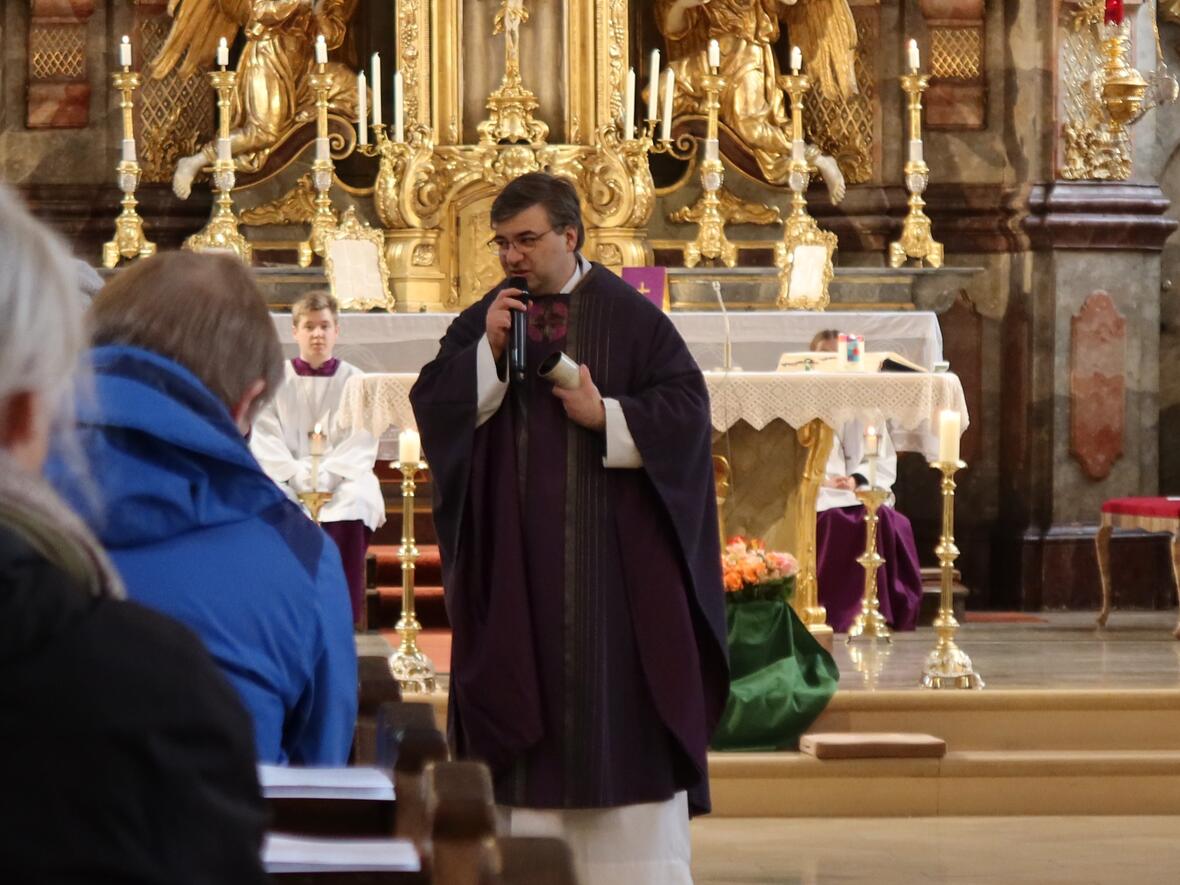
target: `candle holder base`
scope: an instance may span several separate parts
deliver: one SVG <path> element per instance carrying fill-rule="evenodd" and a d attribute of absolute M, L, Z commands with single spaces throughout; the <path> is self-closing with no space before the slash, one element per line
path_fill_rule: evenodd
<path fill-rule="evenodd" d="M 436 690 L 437 684 L 435 668 L 427 656 L 415 647 L 413 650 L 398 649 L 389 657 L 389 665 L 391 673 L 399 685 L 403 694 L 418 693 L 430 693 Z"/>
<path fill-rule="evenodd" d="M 308 509 L 313 520 L 318 524 L 321 510 L 332 499 L 332 493 L 328 492 L 313 491 L 308 492 L 299 493 L 298 498 Z"/>
<path fill-rule="evenodd" d="M 924 665 L 921 686 L 930 689 L 970 689 L 977 690 L 986 687 L 983 678 L 975 672 L 970 657 L 952 642 L 945 647 L 937 648 L 929 654 Z"/>

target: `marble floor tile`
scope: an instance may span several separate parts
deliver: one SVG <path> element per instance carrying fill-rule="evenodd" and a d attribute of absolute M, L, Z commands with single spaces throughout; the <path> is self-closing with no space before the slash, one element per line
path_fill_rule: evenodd
<path fill-rule="evenodd" d="M 1124 883 L 1167 883 L 1180 882 L 1180 817 L 1047 817 L 784 820 L 780 819 L 698 819 L 692 823 L 695 885 L 879 885 L 893 883 L 947 883 L 953 885 L 1016 883 L 1031 885 L 1120 885 Z"/>
<path fill-rule="evenodd" d="M 1039 623 L 969 623 L 960 627 L 955 641 L 968 654 L 989 688 L 1004 689 L 1057 688 L 1061 689 L 1180 688 L 1180 643 L 1172 635 L 1177 616 L 1175 611 L 1149 612 L 1115 612 L 1105 629 L 1095 627 L 1093 612 L 1036 613 Z M 844 634 L 836 634 L 832 650 L 841 674 L 840 690 L 917 688 L 924 658 L 935 647 L 936 637 L 932 628 L 925 627 L 912 632 L 894 634 L 892 643 L 877 643 L 875 652 L 871 643 L 862 639 L 849 645 Z"/>

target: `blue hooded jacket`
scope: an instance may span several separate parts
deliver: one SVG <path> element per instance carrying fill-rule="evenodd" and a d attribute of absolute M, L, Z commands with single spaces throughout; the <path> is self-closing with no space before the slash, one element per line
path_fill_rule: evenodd
<path fill-rule="evenodd" d="M 102 346 L 90 352 L 95 381 L 93 397 L 81 396 L 77 408 L 80 443 L 88 461 L 89 477 L 74 477 L 65 458 L 53 456 L 46 474 L 86 520 L 112 556 L 133 600 L 176 618 L 198 634 L 252 715 L 259 762 L 338 766 L 347 762 L 355 723 L 357 701 L 356 656 L 348 594 L 337 548 L 261 470 L 226 408 L 191 372 L 171 360 L 138 348 Z"/>

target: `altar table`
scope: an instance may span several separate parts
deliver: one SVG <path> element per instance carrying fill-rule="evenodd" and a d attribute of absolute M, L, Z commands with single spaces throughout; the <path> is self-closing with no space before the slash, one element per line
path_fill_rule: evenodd
<path fill-rule="evenodd" d="M 806 351 L 816 332 L 832 328 L 864 335 L 868 351 L 892 351 L 928 369 L 942 359 L 942 337 L 936 314 L 918 311 L 729 311 L 728 318 L 734 365 L 749 371 L 774 371 L 781 353 Z M 422 313 L 367 314 L 345 313 L 340 316 L 340 335 L 335 355 L 368 372 L 417 372 L 437 354 L 438 343 L 456 314 Z M 721 367 L 725 336 L 725 319 L 719 311 L 673 312 L 669 315 L 702 370 Z M 290 313 L 276 313 L 271 316 L 288 355 L 295 355 Z"/>
<path fill-rule="evenodd" d="M 743 519 L 753 520 L 742 528 L 765 539 L 770 547 L 793 551 L 800 564 L 795 603 L 801 617 L 811 628 L 824 624 L 827 614 L 818 603 L 815 564 L 816 500 L 837 427 L 854 418 L 888 425 L 897 451 L 919 451 L 929 460 L 937 456 L 939 412 L 947 409 L 959 412 L 961 432 L 970 424 L 959 377 L 950 373 L 848 373 L 704 372 L 711 403 L 715 453 L 726 454 L 732 466 L 731 491 L 722 517 L 731 525 Z M 390 427 L 415 427 L 408 395 L 416 373 L 358 375 L 346 383 L 336 420 L 341 429 L 363 427 L 379 439 Z M 781 431 L 772 436 L 772 447 L 761 456 L 753 441 L 734 448 L 734 436 L 762 434 L 778 420 Z M 758 500 L 774 509 L 775 520 L 757 516 Z M 771 481 L 767 476 L 776 473 L 788 481 Z"/>

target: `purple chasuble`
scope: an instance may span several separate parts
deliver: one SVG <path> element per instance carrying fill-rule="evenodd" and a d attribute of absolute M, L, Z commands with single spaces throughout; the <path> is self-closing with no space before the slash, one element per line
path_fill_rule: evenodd
<path fill-rule="evenodd" d="M 526 807 L 599 808 L 665 800 L 685 788 L 696 811 L 708 810 L 705 750 L 728 690 L 707 394 L 699 371 L 668 318 L 597 264 L 570 294 L 535 297 L 528 313 L 528 380 L 511 386 L 497 414 L 475 430 L 475 351 L 495 289 L 451 324 L 437 359 L 424 369 L 410 397 L 435 478 L 435 512 L 452 626 L 452 733 L 458 753 L 488 760 L 501 803 Z M 644 461 L 644 469 L 604 468 L 604 436 L 571 423 L 548 383 L 535 377 L 536 365 L 556 349 L 587 365 L 602 395 L 618 398 Z"/>
<path fill-rule="evenodd" d="M 820 604 L 826 608 L 828 624 L 837 632 L 847 632 L 860 611 L 864 592 L 864 569 L 855 559 L 864 552 L 866 540 L 863 504 L 823 511 L 817 515 L 817 581 Z M 878 511 L 877 549 L 885 561 L 878 574 L 878 597 L 881 613 L 892 629 L 908 632 L 916 627 L 922 593 L 920 566 L 912 529 L 908 518 L 891 507 L 883 506 Z"/>

